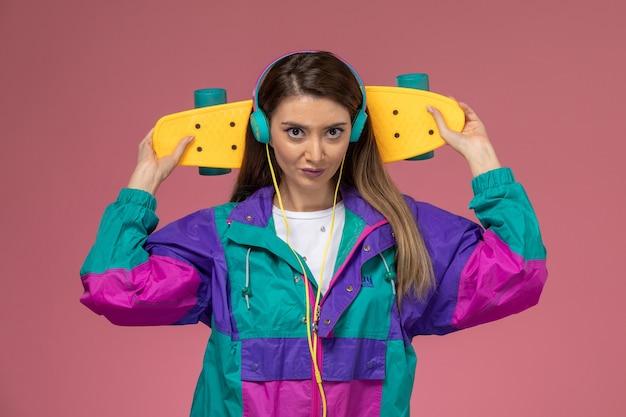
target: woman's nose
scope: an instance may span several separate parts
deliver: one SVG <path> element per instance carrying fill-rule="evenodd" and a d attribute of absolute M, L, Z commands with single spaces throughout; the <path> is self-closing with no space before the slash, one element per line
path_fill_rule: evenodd
<path fill-rule="evenodd" d="M 314 137 L 311 137 L 307 144 L 306 155 L 308 160 L 315 161 L 321 161 L 323 154 L 323 147 L 322 138 Z"/>

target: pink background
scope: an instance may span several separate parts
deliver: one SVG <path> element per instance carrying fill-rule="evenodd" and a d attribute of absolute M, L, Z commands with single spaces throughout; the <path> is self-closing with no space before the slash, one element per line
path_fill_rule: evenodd
<path fill-rule="evenodd" d="M 102 210 L 126 183 L 135 162 L 137 143 L 160 116 L 193 107 L 192 90 L 205 87 L 227 87 L 230 101 L 248 99 L 260 70 L 278 55 L 298 49 L 330 49 L 350 62 L 369 85 L 393 85 L 397 73 L 429 72 L 432 90 L 470 102 L 485 122 L 502 162 L 512 167 L 529 192 L 541 222 L 548 251 L 549 281 L 538 307 L 505 320 L 444 337 L 425 337 L 414 340 L 419 358 L 413 401 L 414 416 L 626 416 L 626 333 L 623 272 L 625 220 L 624 119 L 626 84 L 624 6 L 613 0 L 440 1 L 422 2 L 411 0 L 379 2 L 345 1 L 138 1 L 2 0 L 0 7 L 0 124 L 2 128 L 0 225 L 2 264 L 0 283 L 0 416 L 187 416 L 209 330 L 203 326 L 144 328 L 115 327 L 78 304 L 82 289 L 77 272 L 93 240 Z M 450 149 L 441 149 L 431 161 L 388 166 L 403 191 L 463 215 L 472 215 L 467 209 L 470 174 L 465 162 Z M 225 201 L 235 176 L 201 177 L 191 168 L 177 170 L 158 193 L 162 225 L 191 211 Z"/>

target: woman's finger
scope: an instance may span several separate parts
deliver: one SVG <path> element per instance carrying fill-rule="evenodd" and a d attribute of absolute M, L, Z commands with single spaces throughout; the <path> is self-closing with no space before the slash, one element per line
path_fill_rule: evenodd
<path fill-rule="evenodd" d="M 193 136 L 189 136 L 182 139 L 181 139 L 172 153 L 172 158 L 178 163 L 186 149 L 189 144 L 193 141 L 195 137 Z"/>
<path fill-rule="evenodd" d="M 434 119 L 439 131 L 442 136 L 447 132 L 449 131 L 449 129 L 440 111 L 436 108 L 431 106 L 427 106 L 427 111 L 431 114 Z"/>

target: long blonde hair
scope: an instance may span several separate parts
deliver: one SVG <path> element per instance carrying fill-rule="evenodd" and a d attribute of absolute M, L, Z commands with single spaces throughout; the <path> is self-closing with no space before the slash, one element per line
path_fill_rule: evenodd
<path fill-rule="evenodd" d="M 393 230 L 396 241 L 396 252 L 397 298 L 400 305 L 404 296 L 409 294 L 422 299 L 434 286 L 432 265 L 430 257 L 412 214 L 404 199 L 385 169 L 377 147 L 369 118 L 358 142 L 350 143 L 346 156 L 342 184 L 356 188 L 365 201 L 385 217 Z M 363 99 L 360 86 L 351 69 L 342 61 L 329 52 L 308 52 L 289 55 L 274 64 L 265 76 L 257 93 L 259 105 L 270 119 L 275 108 L 286 97 L 304 95 L 329 98 L 346 107 L 353 118 L 360 107 Z M 244 200 L 259 188 L 273 184 L 265 151 L 265 146 L 254 139 L 252 132 L 248 127 L 245 151 L 241 169 L 230 201 L 240 202 Z M 276 164 L 273 151 L 270 147 L 270 156 L 276 169 L 277 180 L 280 184 L 280 167 Z"/>

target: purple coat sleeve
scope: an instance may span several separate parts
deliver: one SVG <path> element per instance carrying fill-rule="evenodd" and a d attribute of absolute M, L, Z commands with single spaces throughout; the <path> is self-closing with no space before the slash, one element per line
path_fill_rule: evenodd
<path fill-rule="evenodd" d="M 475 197 L 470 204 L 483 226 L 424 203 L 409 202 L 418 220 L 418 224 L 432 259 L 436 286 L 423 302 L 411 298 L 404 303 L 402 312 L 404 327 L 410 337 L 421 334 L 442 334 L 492 321 L 523 311 L 537 303 L 547 276 L 544 248 L 535 214 L 521 185 L 515 181 L 509 169 L 503 168 L 481 175 L 472 181 Z"/>
<path fill-rule="evenodd" d="M 199 320 L 208 321 L 211 292 L 211 280 L 214 264 L 208 237 L 217 235 L 210 230 L 213 224 L 210 212 L 198 212 L 171 224 L 150 236 L 159 222 L 155 214 L 156 202 L 150 194 L 137 190 L 123 189 L 115 202 L 107 207 L 103 216 L 95 242 L 81 269 L 81 277 L 84 289 L 81 302 L 95 312 L 108 318 L 112 323 L 120 325 L 155 325 L 193 323 Z"/>

